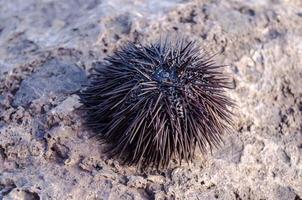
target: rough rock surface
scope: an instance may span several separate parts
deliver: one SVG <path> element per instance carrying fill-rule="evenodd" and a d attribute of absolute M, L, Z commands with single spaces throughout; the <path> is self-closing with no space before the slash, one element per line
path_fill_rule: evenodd
<path fill-rule="evenodd" d="M 298 200 L 302 198 L 302 17 L 302 4 L 300 0 L 257 0 L 231 1 L 137 0 L 78 0 L 58 1 L 13 0 L 0 2 L 0 199 L 84 199 L 271 199 Z M 166 32 L 185 35 L 197 40 L 212 52 L 223 51 L 218 57 L 219 62 L 230 65 L 226 70 L 232 74 L 235 89 L 228 94 L 238 102 L 236 128 L 233 134 L 224 136 L 225 145 L 205 156 L 198 155 L 194 163 L 174 166 L 165 171 L 144 173 L 137 172 L 134 167 L 121 166 L 116 160 L 108 159 L 102 152 L 97 140 L 89 139 L 89 131 L 85 128 L 77 96 L 71 93 L 79 88 L 93 65 L 98 64 L 109 54 L 127 40 L 135 41 L 140 40 L 147 41 L 155 39 Z"/>
<path fill-rule="evenodd" d="M 14 98 L 13 105 L 26 107 L 26 105 L 30 104 L 33 100 L 41 98 L 51 93 L 55 95 L 59 96 L 63 94 L 69 94 L 75 92 L 80 89 L 82 85 L 86 84 L 86 78 L 85 71 L 77 66 L 69 63 L 63 63 L 62 61 L 55 59 L 50 59 L 45 62 L 37 71 L 30 76 L 23 80 Z"/>

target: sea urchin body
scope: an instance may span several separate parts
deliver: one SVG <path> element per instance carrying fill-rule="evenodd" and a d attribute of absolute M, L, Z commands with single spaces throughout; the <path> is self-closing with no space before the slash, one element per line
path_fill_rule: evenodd
<path fill-rule="evenodd" d="M 150 167 L 162 168 L 168 166 L 171 159 L 175 158 L 179 160 L 191 161 L 197 145 L 203 153 L 213 146 L 219 145 L 221 141 L 221 135 L 231 127 L 232 121 L 232 114 L 229 108 L 233 106 L 232 100 L 225 95 L 225 89 L 229 87 L 229 80 L 221 71 L 222 65 L 216 65 L 211 56 L 208 55 L 192 41 L 180 40 L 171 43 L 166 40 L 148 45 L 129 43 L 106 59 L 109 64 L 101 68 L 97 68 L 92 76 L 90 85 L 80 93 L 81 101 L 87 109 L 87 125 L 94 130 L 97 136 L 109 145 L 108 151 L 109 155 L 117 157 L 127 164 L 133 164 L 143 168 Z"/>

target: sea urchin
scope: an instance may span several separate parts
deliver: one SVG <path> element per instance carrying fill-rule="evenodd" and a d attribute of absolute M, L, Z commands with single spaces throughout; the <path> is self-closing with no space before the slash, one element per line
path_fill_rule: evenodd
<path fill-rule="evenodd" d="M 98 137 L 109 145 L 108 150 L 109 155 L 117 157 L 125 164 L 137 165 L 141 168 L 151 167 L 164 168 L 168 166 L 171 159 L 175 158 L 179 160 L 191 161 L 194 156 L 195 149 L 198 145 L 202 153 L 221 143 L 221 135 L 232 126 L 232 113 L 230 109 L 234 104 L 225 94 L 225 88 L 229 88 L 229 78 L 221 72 L 222 65 L 216 65 L 213 60 L 213 56 L 209 56 L 206 52 L 197 46 L 195 42 L 183 39 L 172 42 L 167 40 L 148 45 L 136 44 L 130 42 L 107 58 L 108 65 L 96 68 L 91 78 L 90 84 L 80 94 L 81 101 L 87 110 L 87 125 L 92 128 Z"/>

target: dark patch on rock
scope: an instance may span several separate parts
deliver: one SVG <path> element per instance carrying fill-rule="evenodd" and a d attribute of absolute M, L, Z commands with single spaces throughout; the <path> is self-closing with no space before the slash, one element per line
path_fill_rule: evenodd
<path fill-rule="evenodd" d="M 241 7 L 239 10 L 239 12 L 242 12 L 240 13 L 245 14 L 249 16 L 254 17 L 256 14 L 254 10 L 250 8 L 245 7 Z"/>
<path fill-rule="evenodd" d="M 1 199 L 6 195 L 11 192 L 15 187 L 16 189 L 16 187 L 15 183 L 11 180 L 7 179 L 9 180 L 5 180 L 4 182 L 0 182 L 0 199 Z"/>
<path fill-rule="evenodd" d="M 65 160 L 67 160 L 69 156 L 68 157 L 69 150 L 70 152 L 69 148 L 64 145 L 57 143 L 55 143 L 51 149 L 53 153 L 53 157 L 57 163 L 59 163 L 63 164 Z"/>
<path fill-rule="evenodd" d="M 8 48 L 9 53 L 14 54 L 20 54 L 26 52 L 33 52 L 37 50 L 39 48 L 37 44 L 36 44 L 32 41 L 27 39 L 19 40 L 12 42 Z"/>
<path fill-rule="evenodd" d="M 35 192 L 30 191 L 25 189 L 15 188 L 17 189 L 13 189 L 6 197 L 8 199 L 13 199 L 17 198 L 15 199 L 30 200 L 40 200 L 40 199 L 39 195 Z"/>
<path fill-rule="evenodd" d="M 55 58 L 45 62 L 40 68 L 30 76 L 24 80 L 23 80 L 19 89 L 16 94 L 15 99 L 12 104 L 15 106 L 25 106 L 29 105 L 32 101 L 41 97 L 49 95 L 51 93 L 57 95 L 64 95 L 72 93 L 80 89 L 82 85 L 86 83 L 87 79 L 86 78 L 85 71 L 73 63 L 64 62 L 64 61 Z"/>

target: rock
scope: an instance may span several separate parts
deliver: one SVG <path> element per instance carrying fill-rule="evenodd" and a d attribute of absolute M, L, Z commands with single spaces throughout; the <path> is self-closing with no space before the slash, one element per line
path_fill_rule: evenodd
<path fill-rule="evenodd" d="M 9 66 L 2 63 L 1 62 L 0 60 L 0 79 L 4 78 L 5 74 L 8 73 L 11 69 L 12 71 L 13 66 Z"/>
<path fill-rule="evenodd" d="M 58 95 L 66 95 L 74 92 L 80 89 L 82 85 L 86 83 L 86 78 L 85 71 L 76 65 L 72 63 L 67 63 L 61 60 L 55 58 L 46 61 L 39 69 L 30 76 L 23 80 L 19 89 L 16 94 L 13 104 L 16 106 L 26 106 L 34 100 L 48 95 L 51 93 Z"/>
<path fill-rule="evenodd" d="M 241 157 L 243 150 L 244 147 L 242 142 L 239 138 L 234 136 L 230 136 L 223 142 L 225 142 L 221 149 L 218 149 L 218 150 L 214 152 L 214 158 L 219 159 L 220 159 L 237 164 L 240 162 Z"/>
<path fill-rule="evenodd" d="M 16 188 L 16 184 L 11 180 L 7 179 L 3 180 L 0 179 L 0 198 L 3 199 L 4 195 L 8 194 L 9 193 L 14 189 Z"/>
<path fill-rule="evenodd" d="M 144 177 L 138 176 L 131 176 L 127 177 L 128 179 L 127 186 L 131 187 L 140 188 L 145 188 L 147 183 L 146 179 L 142 178 Z"/>
<path fill-rule="evenodd" d="M 275 188 L 274 195 L 275 197 L 273 198 L 280 200 L 294 200 L 298 199 L 298 198 L 293 189 L 289 187 L 277 186 L 279 187 Z"/>
<path fill-rule="evenodd" d="M 91 157 L 89 158 L 85 158 L 79 163 L 79 167 L 83 170 L 85 171 L 92 172 L 93 170 L 97 170 L 98 171 L 102 169 L 102 166 L 99 162 L 99 161 Z"/>
<path fill-rule="evenodd" d="M 180 199 L 189 200 L 208 199 L 266 199 L 271 200 L 288 199 L 299 200 L 302 196 L 302 137 L 301 133 L 302 121 L 302 58 L 302 1 L 260 0 L 227 1 L 177 0 L 72 0 L 64 1 L 46 0 L 42 1 L 32 0 L 22 1 L 0 1 L 0 195 L 0 199 Z M 84 123 L 85 112 L 80 109 L 77 95 L 73 93 L 86 83 L 86 73 L 91 75 L 93 63 L 103 65 L 105 57 L 129 40 L 143 43 L 157 39 L 161 35 L 183 35 L 196 40 L 210 53 L 224 52 L 216 56 L 217 64 L 231 65 L 224 68 L 230 75 L 235 87 L 226 93 L 236 101 L 237 108 L 233 110 L 236 116 L 234 133 L 223 136 L 225 144 L 206 155 L 197 150 L 193 163 L 176 166 L 178 162 L 173 160 L 171 169 L 140 172 L 134 167 L 120 164 L 120 159 L 110 158 L 105 151 L 107 146 L 94 138 L 88 137 L 93 134 Z"/>
<path fill-rule="evenodd" d="M 76 95 L 71 95 L 70 97 L 66 98 L 63 102 L 53 109 L 51 110 L 51 114 L 54 115 L 67 115 L 71 113 L 73 111 L 81 106 L 80 102 L 79 101 L 79 97 Z"/>
<path fill-rule="evenodd" d="M 27 190 L 23 190 L 19 188 L 15 188 L 17 189 L 12 190 L 9 194 L 4 196 L 3 200 L 39 200 L 40 198 L 38 194 L 34 192 L 31 192 Z"/>
<path fill-rule="evenodd" d="M 2 121 L 0 121 L 0 129 L 5 126 L 5 123 Z"/>

